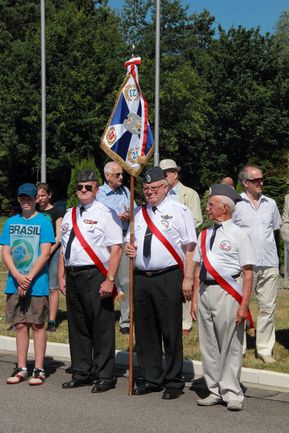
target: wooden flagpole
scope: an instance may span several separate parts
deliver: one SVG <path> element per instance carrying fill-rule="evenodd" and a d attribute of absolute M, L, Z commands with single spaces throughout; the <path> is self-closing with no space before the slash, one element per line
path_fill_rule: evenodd
<path fill-rule="evenodd" d="M 131 396 L 133 391 L 133 341 L 134 331 L 133 333 L 134 325 L 134 320 L 133 297 L 133 277 L 134 259 L 130 257 L 129 264 L 129 303 L 130 319 L 129 350 L 129 376 L 128 391 L 128 395 Z M 130 175 L 130 244 L 134 245 L 134 194 L 135 180 L 134 176 Z"/>

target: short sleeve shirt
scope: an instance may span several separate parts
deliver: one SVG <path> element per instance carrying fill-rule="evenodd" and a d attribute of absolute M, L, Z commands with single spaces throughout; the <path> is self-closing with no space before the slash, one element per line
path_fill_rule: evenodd
<path fill-rule="evenodd" d="M 28 274 L 32 268 L 40 254 L 40 250 L 41 244 L 49 243 L 53 244 L 55 239 L 51 222 L 46 217 L 38 213 L 33 218 L 25 219 L 21 214 L 13 216 L 7 220 L 4 226 L 2 234 L 0 238 L 0 244 L 9 246 L 13 261 L 18 271 L 23 274 Z M 33 280 L 28 292 L 33 296 L 47 296 L 49 293 L 47 265 L 46 264 L 39 273 Z M 5 293 L 8 294 L 16 293 L 18 288 L 18 283 L 9 272 L 6 284 Z"/>
<path fill-rule="evenodd" d="M 122 244 L 122 227 L 119 219 L 115 212 L 101 203 L 95 201 L 86 207 L 80 216 L 80 204 L 77 208 L 77 224 L 82 234 L 90 246 L 103 262 L 104 266 L 108 266 L 108 261 L 110 254 L 109 247 L 115 245 Z M 82 266 L 95 264 L 85 251 L 76 236 L 71 245 L 71 253 L 69 259 L 65 259 L 65 266 Z M 72 228 L 72 209 L 68 209 L 62 221 L 61 228 L 61 243 L 63 250 L 64 258 L 67 245 Z"/>
<path fill-rule="evenodd" d="M 223 221 L 220 228 L 216 232 L 216 236 L 212 248 L 212 252 L 216 258 L 216 259 L 222 266 L 224 273 L 231 275 L 237 275 L 241 270 L 242 266 L 249 265 L 255 265 L 255 256 L 251 240 L 247 233 L 234 224 L 232 220 Z M 198 239 L 198 244 L 195 250 L 194 261 L 202 263 L 201 240 L 201 233 Z M 207 279 L 214 279 L 211 274 L 207 272 Z M 207 230 L 213 230 L 212 227 Z"/>
<path fill-rule="evenodd" d="M 175 244 L 180 248 L 192 242 L 196 243 L 197 241 L 194 223 L 189 209 L 185 206 L 166 197 L 165 199 L 157 208 L 154 215 L 162 228 L 162 233 L 168 240 L 172 239 Z M 176 265 L 177 263 L 171 254 L 167 249 L 155 235 L 152 236 L 151 249 L 151 257 L 144 257 L 143 252 L 143 246 L 147 225 L 143 217 L 141 207 L 138 207 L 135 216 L 134 233 L 137 246 L 137 256 L 135 260 L 135 267 L 141 270 L 157 270 L 164 269 L 168 267 Z M 126 240 L 129 240 L 127 236 Z"/>
<path fill-rule="evenodd" d="M 96 200 L 104 204 L 111 209 L 113 209 L 116 213 L 118 215 L 124 211 L 129 212 L 130 206 L 130 193 L 127 187 L 121 186 L 114 191 L 111 189 L 107 183 L 105 183 L 99 187 L 99 190 L 96 196 Z M 129 221 L 121 221 L 123 230 L 127 230 L 129 225 Z"/>
<path fill-rule="evenodd" d="M 53 227 L 55 237 L 56 235 L 56 222 L 58 219 L 63 217 L 65 212 L 64 212 L 60 209 L 56 207 L 53 207 L 49 209 L 44 211 L 39 210 L 38 212 L 42 214 L 48 218 L 51 222 Z"/>
<path fill-rule="evenodd" d="M 281 222 L 281 217 L 275 201 L 267 196 L 261 195 L 258 208 L 254 207 L 246 194 L 242 193 L 242 201 L 237 203 L 233 217 L 233 221 L 247 233 L 251 238 L 255 253 L 257 266 L 279 267 L 279 262 L 276 244 L 274 236 L 274 231 L 280 228 Z"/>

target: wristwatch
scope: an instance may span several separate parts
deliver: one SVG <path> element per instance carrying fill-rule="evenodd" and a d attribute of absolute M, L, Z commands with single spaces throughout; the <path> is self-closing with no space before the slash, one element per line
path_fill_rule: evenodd
<path fill-rule="evenodd" d="M 115 278 L 113 276 L 109 275 L 107 275 L 107 279 L 111 282 L 114 282 L 115 280 Z"/>

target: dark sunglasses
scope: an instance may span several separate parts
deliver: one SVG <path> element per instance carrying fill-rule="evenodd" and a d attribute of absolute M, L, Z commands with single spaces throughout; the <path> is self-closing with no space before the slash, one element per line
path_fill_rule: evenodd
<path fill-rule="evenodd" d="M 76 188 L 77 191 L 82 191 L 83 189 L 83 188 L 87 191 L 92 192 L 93 188 L 93 186 L 91 185 L 86 185 L 78 184 Z"/>
<path fill-rule="evenodd" d="M 263 182 L 264 182 L 264 178 L 262 177 L 258 178 L 252 179 L 246 179 L 246 180 L 255 184 L 257 184 Z"/>

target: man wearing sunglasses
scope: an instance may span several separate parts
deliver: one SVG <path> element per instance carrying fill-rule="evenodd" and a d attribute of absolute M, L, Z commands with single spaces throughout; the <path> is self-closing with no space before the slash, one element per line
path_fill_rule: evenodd
<path fill-rule="evenodd" d="M 273 364 L 275 360 L 272 355 L 275 341 L 275 312 L 277 292 L 279 276 L 279 262 L 276 244 L 274 236 L 274 232 L 280 228 L 281 218 L 275 201 L 267 196 L 263 195 L 263 189 L 264 179 L 261 169 L 255 165 L 248 164 L 243 167 L 239 174 L 239 180 L 244 189 L 242 195 L 242 202 L 237 203 L 234 215 L 234 222 L 246 231 L 250 236 L 255 250 L 256 262 L 254 269 L 254 278 L 253 287 L 255 291 L 258 308 L 256 335 L 256 356 L 267 364 Z"/>
<path fill-rule="evenodd" d="M 173 159 L 165 159 L 161 160 L 159 166 L 163 171 L 168 184 L 168 197 L 172 200 L 178 201 L 188 207 L 192 213 L 194 220 L 196 229 L 201 225 L 203 221 L 201 209 L 200 200 L 198 193 L 194 190 L 184 185 L 180 182 L 179 177 L 180 168 Z M 190 312 L 191 310 L 191 302 L 187 302 L 183 304 L 183 335 L 188 336 L 191 330 L 192 326 L 192 320 Z"/>
<path fill-rule="evenodd" d="M 123 183 L 124 179 L 122 166 L 110 160 L 104 167 L 105 182 L 100 187 L 96 197 L 97 200 L 115 211 L 120 219 L 122 224 L 123 236 L 125 236 L 129 226 L 130 212 L 130 191 Z M 118 271 L 116 278 L 118 287 L 123 291 L 125 297 L 121 300 L 120 311 L 121 314 L 119 322 L 120 326 L 120 332 L 123 334 L 129 334 L 129 326 L 130 322 L 129 315 L 129 259 L 123 251 Z"/>
<path fill-rule="evenodd" d="M 70 381 L 63 383 L 62 388 L 69 389 L 91 384 L 95 381 L 91 393 L 103 392 L 115 387 L 116 381 L 113 375 L 114 365 L 115 338 L 113 292 L 114 288 L 114 280 L 118 267 L 121 255 L 122 231 L 118 217 L 112 210 L 95 200 L 98 187 L 95 173 L 89 169 L 79 172 L 76 193 L 80 203 L 76 208 L 68 210 L 63 219 L 61 226 L 61 241 L 65 265 L 67 310 L 70 348 L 73 374 Z M 101 271 L 101 263 L 107 270 L 106 278 Z"/>

